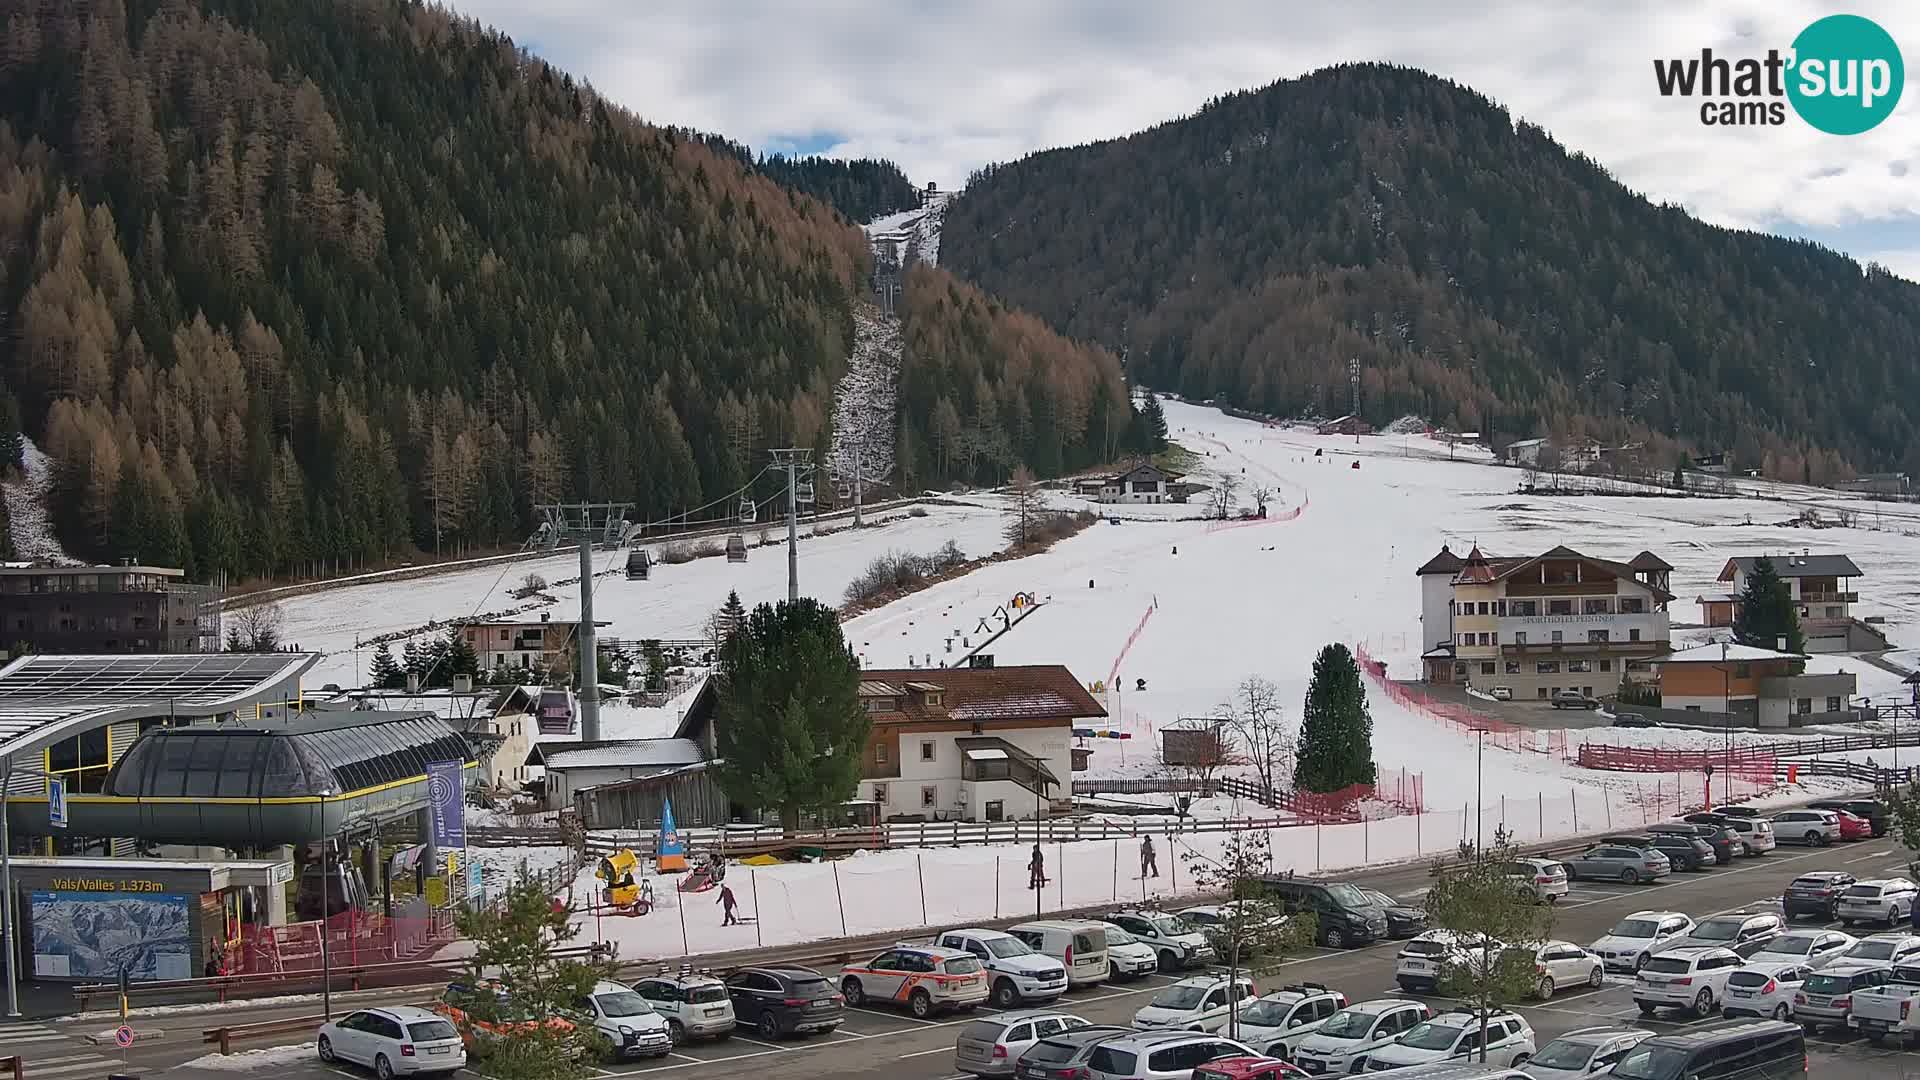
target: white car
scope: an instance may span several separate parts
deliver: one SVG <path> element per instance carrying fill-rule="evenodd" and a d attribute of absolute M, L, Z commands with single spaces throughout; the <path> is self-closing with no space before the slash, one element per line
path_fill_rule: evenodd
<path fill-rule="evenodd" d="M 1513 698 L 1513 691 L 1511 687 L 1503 686 L 1496 686 L 1491 688 L 1490 695 L 1494 700 L 1505 701 L 1511 701 Z"/>
<path fill-rule="evenodd" d="M 1772 829 L 1776 839 L 1783 842 L 1803 843 L 1809 846 L 1827 846 L 1842 839 L 1838 815 L 1831 810 L 1797 809 L 1776 814 L 1771 820 Z"/>
<path fill-rule="evenodd" d="M 1635 912 L 1625 917 L 1606 934 L 1592 943 L 1589 948 L 1600 957 L 1608 969 L 1631 972 L 1636 971 L 1652 956 L 1664 950 L 1689 933 L 1695 925 L 1692 918 L 1680 912 L 1647 910 Z"/>
<path fill-rule="evenodd" d="M 1857 942 L 1852 935 L 1836 931 L 1808 929 L 1784 932 L 1768 940 L 1760 949 L 1749 956 L 1751 962 L 1797 963 L 1816 970 L 1838 959 Z"/>
<path fill-rule="evenodd" d="M 1481 1015 L 1468 1009 L 1443 1013 L 1415 1026 L 1394 1042 L 1373 1051 L 1368 1055 L 1367 1071 L 1377 1072 L 1454 1059 L 1478 1061 L 1478 1043 L 1482 1022 Z M 1518 1067 L 1531 1058 L 1536 1049 L 1533 1031 L 1524 1019 L 1511 1012 L 1496 1010 L 1486 1017 L 1486 1060 L 1488 1064 Z"/>
<path fill-rule="evenodd" d="M 1432 990 L 1438 987 L 1451 967 L 1473 962 L 1485 952 L 1496 955 L 1505 947 L 1496 942 L 1487 950 L 1478 939 L 1465 937 L 1446 930 L 1432 930 L 1421 934 L 1406 943 L 1396 957 L 1395 978 L 1402 990 Z"/>
<path fill-rule="evenodd" d="M 1140 1030 L 1176 1030 L 1218 1033 L 1226 1030 L 1230 1004 L 1241 1009 L 1257 994 L 1251 978 L 1244 976 L 1235 977 L 1230 988 L 1227 977 L 1198 976 L 1181 980 L 1162 989 L 1149 1003 L 1138 1010 L 1133 1019 L 1133 1027 Z"/>
<path fill-rule="evenodd" d="M 1777 840 L 1771 822 L 1765 819 L 1734 817 L 1725 817 L 1721 821 L 1740 838 L 1745 848 L 1745 854 L 1755 856 L 1762 855 L 1777 848 Z"/>
<path fill-rule="evenodd" d="M 1130 933 L 1111 923 L 1106 923 L 1107 952 L 1110 978 L 1116 981 L 1130 980 L 1154 973 L 1158 967 L 1157 954 L 1153 948 L 1135 939 Z"/>
<path fill-rule="evenodd" d="M 937 942 L 941 947 L 960 950 L 975 957 L 986 971 L 993 1005 L 1002 1011 L 1018 1007 L 1024 1002 L 1051 1002 L 1064 994 L 1068 985 L 1067 970 L 1061 961 L 1036 951 L 1020 939 L 1001 931 L 982 929 L 961 929 L 942 933 Z"/>
<path fill-rule="evenodd" d="M 672 1050 L 673 1041 L 666 1018 L 655 1012 L 645 999 L 627 987 L 615 982 L 603 981 L 596 984 L 588 995 L 578 1003 L 577 1009 L 610 1044 L 610 1053 L 617 1059 L 642 1056 L 663 1057 Z"/>
<path fill-rule="evenodd" d="M 1920 937 L 1903 931 L 1896 931 L 1870 935 L 1861 939 L 1842 953 L 1836 962 L 1858 962 L 1881 963 L 1889 966 L 1919 962 L 1914 959 L 1920 952 Z"/>
<path fill-rule="evenodd" d="M 1688 935 L 1675 943 L 1674 948 L 1686 948 L 1700 946 L 1722 947 L 1734 950 L 1744 957 L 1757 951 L 1785 928 L 1781 916 L 1766 912 L 1741 911 L 1709 916 L 1698 921 Z"/>
<path fill-rule="evenodd" d="M 315 1044 L 322 1062 L 346 1061 L 371 1067 L 381 1080 L 402 1074 L 440 1073 L 448 1076 L 466 1065 L 467 1055 L 460 1033 L 445 1017 L 415 1006 L 389 1006 L 356 1011 L 319 1027 Z"/>
<path fill-rule="evenodd" d="M 1270 1057 L 1291 1060 L 1292 1050 L 1307 1038 L 1329 1018 L 1349 1004 L 1345 994 L 1314 983 L 1304 983 L 1286 987 L 1250 1001 L 1239 1010 L 1232 1035 Z"/>
<path fill-rule="evenodd" d="M 1532 1080 L 1578 1080 L 1611 1075 L 1614 1068 L 1636 1045 L 1654 1036 L 1653 1032 L 1630 1028 L 1603 1026 L 1570 1030 L 1543 1046 L 1521 1071 Z"/>
<path fill-rule="evenodd" d="M 1570 892 L 1571 874 L 1565 864 L 1554 860 L 1530 857 L 1518 859 L 1506 866 L 1507 875 L 1521 891 L 1528 893 L 1537 901 L 1545 903 L 1556 903 Z"/>
<path fill-rule="evenodd" d="M 1794 999 L 1813 969 L 1803 960 L 1753 961 L 1734 971 L 1728 979 L 1722 1009 L 1726 1017 L 1750 1016 L 1783 1020 L 1792 1020 Z"/>
<path fill-rule="evenodd" d="M 1109 913 L 1100 920 L 1124 929 L 1139 942 L 1155 949 L 1158 960 L 1158 969 L 1162 974 L 1211 963 L 1217 956 L 1205 934 L 1176 916 L 1155 909 L 1130 909 Z"/>
<path fill-rule="evenodd" d="M 954 1067 L 961 1072 L 983 1077 L 1013 1077 L 1022 1054 L 1043 1039 L 1068 1031 L 1089 1027 L 1089 1021 L 1076 1015 L 1049 1008 L 1000 1013 L 970 1022 L 961 1027 L 956 1040 Z"/>
<path fill-rule="evenodd" d="M 1723 1001 L 1730 975 L 1746 963 L 1740 954 L 1728 948 L 1709 946 L 1676 947 L 1653 957 L 1638 972 L 1632 998 L 1643 1016 L 1653 1016 L 1660 1007 L 1688 1010 L 1696 1017 L 1706 1018 Z"/>
<path fill-rule="evenodd" d="M 736 1026 L 736 1015 L 726 985 L 720 980 L 709 975 L 682 970 L 678 973 L 666 972 L 635 982 L 632 989 L 665 1019 L 674 1043 L 679 1044 L 691 1038 L 730 1038 Z"/>
<path fill-rule="evenodd" d="M 1586 986 L 1597 989 L 1604 983 L 1605 966 L 1600 956 L 1571 942 L 1561 941 L 1549 941 L 1534 949 L 1534 963 L 1537 976 L 1536 995 L 1543 1000 L 1551 998 L 1558 989 L 1565 987 Z"/>
<path fill-rule="evenodd" d="M 1858 922 L 1883 922 L 1891 927 L 1911 918 L 1917 893 L 1916 884 L 1904 877 L 1858 881 L 1843 892 L 1835 904 L 1835 915 L 1844 927 Z"/>
<path fill-rule="evenodd" d="M 1432 1015 L 1426 1004 L 1401 998 L 1380 998 L 1354 1004 L 1328 1018 L 1294 1048 L 1291 1061 L 1310 1074 L 1339 1076 L 1363 1071 L 1369 1052 L 1391 1042 Z"/>

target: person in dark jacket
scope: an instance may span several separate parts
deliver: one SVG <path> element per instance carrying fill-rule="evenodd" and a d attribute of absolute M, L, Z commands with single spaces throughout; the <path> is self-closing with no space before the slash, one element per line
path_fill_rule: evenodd
<path fill-rule="evenodd" d="M 1036 841 L 1034 845 L 1029 865 L 1030 877 L 1030 889 L 1037 890 L 1042 888 L 1046 882 L 1044 870 L 1044 858 L 1040 843 Z"/>
<path fill-rule="evenodd" d="M 740 925 L 740 920 L 736 914 L 737 901 L 731 891 L 730 886 L 722 885 L 718 901 L 723 907 L 723 926 Z"/>
<path fill-rule="evenodd" d="M 1157 865 L 1157 856 L 1153 842 L 1150 835 L 1143 838 L 1140 854 L 1141 862 L 1141 876 L 1143 880 L 1149 876 L 1157 878 L 1159 875 Z"/>

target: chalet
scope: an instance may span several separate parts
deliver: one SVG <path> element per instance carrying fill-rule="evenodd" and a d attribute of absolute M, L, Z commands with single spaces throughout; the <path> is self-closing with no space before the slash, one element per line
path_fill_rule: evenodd
<path fill-rule="evenodd" d="M 1525 467 L 1533 467 L 1539 464 L 1542 453 L 1548 446 L 1548 441 L 1542 437 L 1517 441 L 1507 444 L 1503 452 L 1504 460 L 1510 464 Z"/>
<path fill-rule="evenodd" d="M 1868 651 L 1890 647 L 1881 632 L 1854 617 L 1851 608 L 1860 600 L 1850 581 L 1864 574 L 1846 554 L 1785 553 L 1770 559 L 1778 576 L 1785 581 L 1796 605 L 1808 652 Z M 1699 596 L 1706 626 L 1731 626 L 1737 621 L 1747 580 L 1761 557 L 1738 557 L 1729 559 L 1716 579 L 1726 591 Z"/>
<path fill-rule="evenodd" d="M 1730 455 L 1725 452 L 1717 452 L 1698 456 L 1693 460 L 1691 467 L 1700 472 L 1718 475 L 1726 475 L 1730 472 L 1731 462 Z"/>
<path fill-rule="evenodd" d="M 1181 478 L 1148 462 L 1141 462 L 1125 472 L 1104 479 L 1096 499 L 1102 503 L 1160 503 L 1172 501 L 1171 486 Z"/>
<path fill-rule="evenodd" d="M 1349 414 L 1318 425 L 1317 433 L 1321 435 L 1371 435 L 1374 430 L 1368 422 L 1355 414 Z"/>
<path fill-rule="evenodd" d="M 1903 496 L 1908 493 L 1909 486 L 1907 474 L 1900 472 L 1891 472 L 1862 475 L 1835 485 L 1839 490 L 1867 494 Z"/>
<path fill-rule="evenodd" d="M 547 809 L 563 809 L 573 805 L 577 792 L 608 783 L 645 778 L 695 765 L 704 765 L 706 757 L 695 740 L 681 738 L 644 739 L 533 743 L 523 761 L 526 767 L 543 767 L 546 772 L 545 798 Z"/>
<path fill-rule="evenodd" d="M 1855 675 L 1845 672 L 1804 674 L 1807 656 L 1732 643 L 1714 642 L 1673 653 L 1658 661 L 1662 708 L 1734 717 L 1733 723 L 1772 728 L 1859 719 L 1849 706 L 1856 689 Z"/>
<path fill-rule="evenodd" d="M 454 628 L 475 652 L 483 669 L 514 668 L 542 669 L 552 672 L 571 672 L 574 667 L 578 638 L 578 620 L 555 620 L 544 614 L 537 619 L 503 618 L 456 622 Z M 595 626 L 610 626 L 608 622 L 597 620 Z"/>

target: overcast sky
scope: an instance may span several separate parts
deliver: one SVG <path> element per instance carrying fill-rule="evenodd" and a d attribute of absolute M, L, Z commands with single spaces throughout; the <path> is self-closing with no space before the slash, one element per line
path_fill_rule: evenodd
<path fill-rule="evenodd" d="M 1810 237 L 1920 280 L 1920 89 L 1910 85 L 1894 115 L 1869 133 L 1848 137 L 1822 135 L 1790 115 L 1785 126 L 1722 129 L 1700 124 L 1697 100 L 1662 99 L 1654 89 L 1653 58 L 1695 55 L 1705 46 L 1733 59 L 1787 48 L 1800 29 L 1820 16 L 1847 11 L 1877 20 L 1901 44 L 1909 68 L 1920 67 L 1920 3 L 1865 0 L 1847 7 L 1794 0 L 1630 0 L 1577 4 L 1561 0 L 1342 0 L 961 0 L 720 0 L 453 0 L 456 7 L 498 28 L 647 119 L 718 132 L 759 149 L 890 158 L 916 182 L 958 186 L 977 167 L 1041 149 L 1119 136 L 1195 110 L 1210 97 L 1346 61 L 1383 60 L 1416 66 L 1472 86 L 1601 162 L 1628 186 L 1714 222 Z"/>

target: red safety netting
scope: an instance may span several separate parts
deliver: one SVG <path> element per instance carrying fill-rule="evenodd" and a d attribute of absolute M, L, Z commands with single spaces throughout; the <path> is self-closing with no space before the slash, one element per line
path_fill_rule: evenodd
<path fill-rule="evenodd" d="M 336 967 L 409 960 L 420 956 L 445 939 L 450 928 L 421 905 L 419 915 L 387 915 L 354 911 L 341 912 L 324 922 L 329 965 Z M 315 920 L 274 927 L 243 925 L 240 940 L 229 947 L 225 974 L 249 974 L 320 969 L 322 962 L 322 921 Z"/>
<path fill-rule="evenodd" d="M 1435 700 L 1417 687 L 1397 682 L 1388 677 L 1385 662 L 1374 659 L 1364 645 L 1354 645 L 1353 650 L 1361 671 L 1395 703 L 1435 721 L 1467 733 L 1484 730 L 1486 745 L 1512 751 L 1564 755 L 1566 747 L 1566 732 L 1544 731 L 1523 727 L 1480 713 L 1460 704 Z"/>

